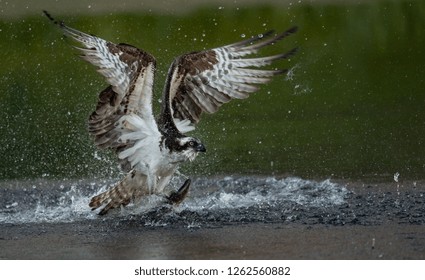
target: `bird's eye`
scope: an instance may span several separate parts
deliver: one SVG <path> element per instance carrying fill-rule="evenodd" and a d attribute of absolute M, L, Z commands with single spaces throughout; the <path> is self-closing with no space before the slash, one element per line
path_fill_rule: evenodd
<path fill-rule="evenodd" d="M 193 147 L 194 145 L 195 147 L 195 142 L 194 141 L 190 141 L 189 144 L 189 146 Z"/>

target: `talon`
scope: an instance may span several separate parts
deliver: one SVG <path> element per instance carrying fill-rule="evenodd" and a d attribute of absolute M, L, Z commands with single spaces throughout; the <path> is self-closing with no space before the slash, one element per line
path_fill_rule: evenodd
<path fill-rule="evenodd" d="M 173 192 L 168 196 L 166 198 L 169 204 L 179 204 L 184 200 L 188 193 L 191 182 L 191 179 L 187 179 L 184 183 L 179 189 L 178 191 Z"/>

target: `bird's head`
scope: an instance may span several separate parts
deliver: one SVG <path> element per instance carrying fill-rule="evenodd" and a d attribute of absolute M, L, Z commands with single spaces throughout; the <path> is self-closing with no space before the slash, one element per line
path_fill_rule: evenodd
<path fill-rule="evenodd" d="M 199 139 L 193 137 L 189 137 L 185 136 L 186 137 L 179 138 L 177 142 L 178 142 L 179 147 L 183 154 L 188 160 L 192 161 L 195 159 L 199 152 L 206 152 L 206 148 L 205 147 Z"/>

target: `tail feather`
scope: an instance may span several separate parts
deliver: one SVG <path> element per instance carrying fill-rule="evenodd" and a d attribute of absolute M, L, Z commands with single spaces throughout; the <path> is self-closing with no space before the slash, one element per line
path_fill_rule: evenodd
<path fill-rule="evenodd" d="M 125 206 L 129 204 L 132 200 L 139 198 L 145 194 L 145 192 L 139 190 L 143 188 L 144 182 L 143 177 L 139 175 L 138 177 L 135 171 L 128 173 L 124 179 L 112 188 L 100 194 L 93 197 L 88 205 L 94 210 L 104 205 L 105 205 L 103 209 L 102 208 L 98 215 L 104 215 L 111 209 L 117 208 L 121 206 Z"/>

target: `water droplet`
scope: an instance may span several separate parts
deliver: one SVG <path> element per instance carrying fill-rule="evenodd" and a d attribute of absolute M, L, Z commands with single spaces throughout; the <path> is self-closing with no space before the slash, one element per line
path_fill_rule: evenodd
<path fill-rule="evenodd" d="M 400 176 L 399 172 L 397 172 L 393 175 L 395 176 L 393 177 L 395 182 L 399 182 L 399 176 Z"/>

